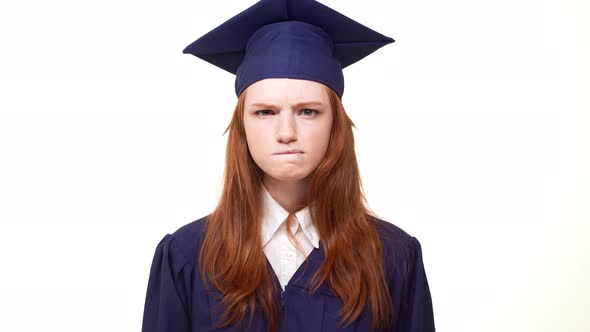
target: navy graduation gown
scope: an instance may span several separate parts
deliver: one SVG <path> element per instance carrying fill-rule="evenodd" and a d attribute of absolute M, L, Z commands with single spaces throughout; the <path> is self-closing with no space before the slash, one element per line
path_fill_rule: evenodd
<path fill-rule="evenodd" d="M 220 302 L 205 290 L 198 269 L 198 257 L 207 221 L 207 216 L 182 227 L 172 234 L 166 234 L 157 246 L 150 271 L 144 310 L 142 332 L 200 332 L 209 331 L 212 323 L 219 320 L 222 312 L 212 310 Z M 420 243 L 417 239 L 391 223 L 372 217 L 383 244 L 385 268 L 390 293 L 394 307 L 394 323 L 391 332 L 435 332 L 431 296 L 423 263 Z M 304 331 L 308 332 L 355 331 L 370 331 L 371 317 L 367 307 L 355 322 L 344 328 L 339 327 L 338 312 L 343 304 L 324 282 L 312 296 L 308 296 L 305 286 L 319 268 L 325 257 L 321 240 L 319 248 L 312 251 L 290 280 L 281 295 L 283 319 L 280 325 L 280 332 Z M 258 307 L 249 331 L 258 332 L 266 332 L 266 325 L 263 313 Z M 267 264 L 274 278 L 277 288 L 281 290 L 280 283 L 267 259 Z"/>

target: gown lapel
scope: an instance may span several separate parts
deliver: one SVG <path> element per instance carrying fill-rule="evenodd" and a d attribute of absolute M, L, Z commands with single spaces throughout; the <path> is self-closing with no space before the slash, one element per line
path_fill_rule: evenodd
<path fill-rule="evenodd" d="M 320 240 L 319 248 L 314 248 L 310 253 L 305 261 L 301 264 L 288 282 L 283 291 L 278 278 L 267 258 L 267 265 L 270 271 L 275 284 L 281 295 L 281 301 L 283 317 L 280 327 L 280 331 L 284 332 L 297 331 L 303 331 L 316 332 L 322 331 L 322 324 L 324 312 L 324 296 L 332 294 L 326 284 L 322 283 L 314 295 L 309 295 L 306 287 L 320 267 L 325 258 L 324 249 Z"/>

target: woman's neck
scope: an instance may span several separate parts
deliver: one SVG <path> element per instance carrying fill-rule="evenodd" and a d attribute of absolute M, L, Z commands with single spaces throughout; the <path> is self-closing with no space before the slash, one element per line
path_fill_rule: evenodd
<path fill-rule="evenodd" d="M 263 176 L 263 184 L 267 190 L 276 201 L 280 205 L 286 210 L 290 212 L 298 212 L 293 210 L 302 202 L 305 202 L 305 198 L 307 191 L 308 179 L 306 178 L 302 180 L 289 182 L 283 181 L 279 181 L 269 176 Z"/>

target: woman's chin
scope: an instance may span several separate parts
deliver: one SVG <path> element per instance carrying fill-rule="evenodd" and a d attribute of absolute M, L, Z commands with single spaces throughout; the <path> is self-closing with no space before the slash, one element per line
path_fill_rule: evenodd
<path fill-rule="evenodd" d="M 269 175 L 274 181 L 283 182 L 296 182 L 304 180 L 306 178 L 307 174 L 296 173 L 290 172 L 280 172 L 282 173 L 269 174 Z"/>

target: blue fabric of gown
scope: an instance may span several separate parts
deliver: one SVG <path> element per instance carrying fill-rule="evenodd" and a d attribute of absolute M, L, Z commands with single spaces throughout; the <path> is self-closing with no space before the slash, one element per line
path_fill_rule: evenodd
<path fill-rule="evenodd" d="M 207 222 L 207 216 L 179 228 L 174 234 L 166 234 L 157 246 L 151 266 L 144 309 L 142 332 L 198 332 L 211 331 L 212 322 L 217 321 L 222 314 L 213 310 L 219 301 L 205 290 L 198 269 L 198 257 Z M 394 323 L 390 332 L 431 332 L 435 330 L 431 296 L 422 257 L 421 245 L 417 239 L 391 223 L 371 217 L 383 243 L 385 268 L 390 293 L 394 307 Z M 341 308 L 342 302 L 330 289 L 325 281 L 312 296 L 308 296 L 305 286 L 319 268 L 325 257 L 321 240 L 320 247 L 309 254 L 308 261 L 302 263 L 281 294 L 283 316 L 280 327 L 280 332 L 295 332 L 370 331 L 371 315 L 367 308 L 355 322 L 345 327 L 340 327 L 338 313 Z M 248 332 L 266 332 L 266 324 L 264 314 L 258 308 Z M 268 266 L 278 289 L 282 289 L 267 259 Z M 235 330 L 231 327 L 219 332 Z"/>

